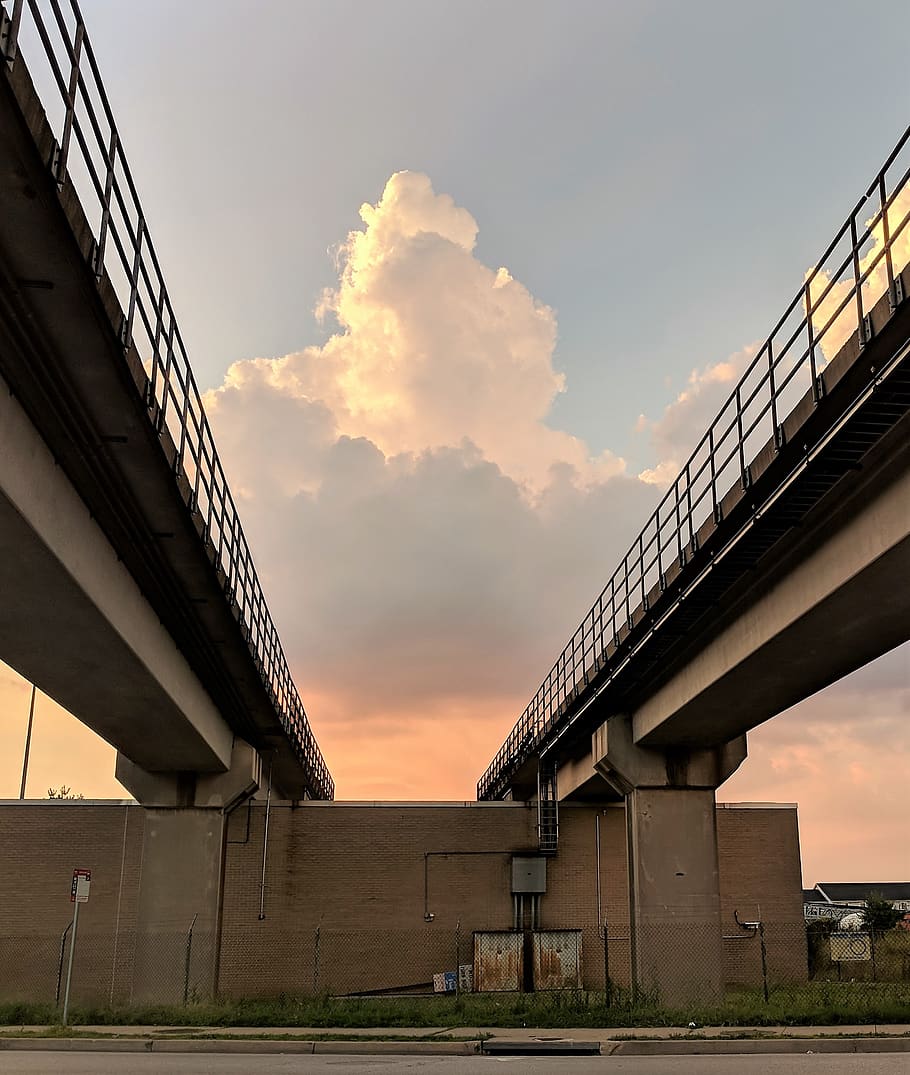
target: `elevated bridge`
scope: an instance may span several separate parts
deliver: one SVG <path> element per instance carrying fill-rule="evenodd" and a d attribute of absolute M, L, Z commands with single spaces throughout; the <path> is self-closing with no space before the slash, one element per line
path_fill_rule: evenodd
<path fill-rule="evenodd" d="M 740 380 L 547 675 L 476 787 L 479 800 L 536 795 L 540 765 L 563 765 L 591 750 L 591 735 L 610 713 L 636 711 L 635 741 L 656 747 L 720 745 L 910 638 L 910 604 L 897 569 L 906 564 L 910 501 L 902 499 L 910 449 L 907 415 L 910 403 L 910 304 L 904 302 L 910 277 L 906 265 L 910 250 L 909 128 Z M 748 667 L 748 677 L 706 702 L 694 681 L 672 700 L 670 686 L 699 656 L 737 617 L 756 617 L 760 600 L 800 563 L 809 564 L 836 536 L 882 505 L 883 498 L 894 499 L 894 518 L 874 521 L 878 541 L 854 556 L 848 547 L 836 551 L 850 600 L 842 599 L 839 617 L 820 617 L 813 643 L 781 648 L 772 664 Z M 868 590 L 859 572 L 874 565 L 894 571 L 882 589 Z M 815 598 L 805 594 L 805 613 Z"/>
<path fill-rule="evenodd" d="M 747 731 L 910 638 L 910 402 L 910 205 L 908 129 L 802 285 L 557 660 L 477 785 L 478 799 L 537 799 L 541 852 L 557 852 L 559 799 L 626 798 L 636 974 L 641 983 L 666 966 L 667 922 L 679 925 L 678 966 L 711 965 L 694 957 L 697 946 L 717 947 L 717 858 L 713 826 L 715 789 L 745 760 Z M 716 987 L 717 961 L 705 987 Z"/>
<path fill-rule="evenodd" d="M 138 921 L 152 953 L 158 932 L 199 915 L 198 930 L 213 929 L 219 914 L 225 813 L 256 791 L 296 800 L 333 798 L 333 783 L 295 687 L 212 436 L 155 249 L 79 8 L 76 2 L 5 0 L 0 8 L 0 589 L 0 656 L 118 749 L 117 776 L 149 810 Z"/>

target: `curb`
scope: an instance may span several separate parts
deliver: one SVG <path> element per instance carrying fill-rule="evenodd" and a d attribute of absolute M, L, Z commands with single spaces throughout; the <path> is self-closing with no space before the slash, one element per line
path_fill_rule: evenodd
<path fill-rule="evenodd" d="M 470 1040 L 458 1042 L 426 1041 L 215 1039 L 9 1038 L 0 1039 L 0 1051 L 32 1051 L 203 1054 L 428 1056 L 434 1055 L 544 1056 L 551 1055 L 655 1056 L 666 1055 L 693 1055 L 910 1053 L 910 1038 L 862 1038 L 743 1039 L 705 1040 L 584 1041 L 571 1039 L 541 1042 L 527 1041 L 488 1041 Z"/>
<path fill-rule="evenodd" d="M 328 1055 L 478 1055 L 481 1050 L 479 1041 L 473 1040 L 458 1042 L 342 1040 L 198 1039 L 26 1038 L 0 1038 L 0 1051 L 146 1053 L 169 1054 Z"/>
<path fill-rule="evenodd" d="M 742 1039 L 677 1041 L 665 1040 L 602 1042 L 602 1055 L 621 1056 L 759 1054 L 882 1053 L 889 1052 L 910 1053 L 910 1039 L 898 1038 L 862 1037 L 858 1038 Z"/>

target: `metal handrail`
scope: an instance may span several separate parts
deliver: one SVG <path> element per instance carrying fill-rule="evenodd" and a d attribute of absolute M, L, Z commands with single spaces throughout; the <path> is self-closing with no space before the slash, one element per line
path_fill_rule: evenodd
<path fill-rule="evenodd" d="M 910 167 L 897 176 L 890 174 L 910 136 L 909 126 L 887 159 L 736 384 L 732 392 L 547 675 L 477 785 L 478 799 L 496 798 L 507 792 L 509 778 L 524 761 L 537 754 L 564 719 L 567 709 L 596 677 L 600 681 L 621 663 L 639 610 L 648 611 L 649 595 L 666 590 L 668 568 L 675 565 L 677 577 L 685 572 L 691 556 L 697 550 L 699 529 L 709 519 L 720 522 L 724 495 L 737 481 L 746 490 L 752 481 L 748 462 L 769 440 L 777 451 L 783 446 L 783 424 L 808 389 L 817 404 L 823 391 L 824 343 L 832 344 L 836 332 L 843 333 L 848 318 L 850 333 L 859 332 L 860 347 L 869 341 L 868 301 L 887 291 L 892 311 L 903 297 L 894 259 L 895 242 L 910 221 L 910 196 L 898 207 L 897 198 L 910 194 Z M 865 293 L 884 263 L 884 290 L 871 296 Z M 831 270 L 825 265 L 846 240 L 849 244 L 841 260 Z M 864 247 L 880 238 L 880 248 L 863 256 Z M 861 227 L 857 223 L 871 210 L 872 216 Z"/>
<path fill-rule="evenodd" d="M 79 172 L 79 198 L 87 198 L 94 243 L 92 266 L 98 280 L 107 275 L 124 310 L 120 332 L 125 355 L 135 348 L 146 372 L 145 400 L 150 420 L 160 437 L 167 433 L 176 449 L 172 468 L 213 564 L 224 574 L 224 590 L 288 739 L 305 773 L 309 792 L 318 799 L 333 799 L 335 787 L 311 730 L 257 576 L 236 507 L 221 464 L 111 108 L 77 1 L 50 0 L 42 5 L 31 0 L 1 0 L 0 52 L 8 65 L 16 63 L 24 29 L 35 31 L 65 110 L 51 169 L 61 188 L 72 172 Z"/>

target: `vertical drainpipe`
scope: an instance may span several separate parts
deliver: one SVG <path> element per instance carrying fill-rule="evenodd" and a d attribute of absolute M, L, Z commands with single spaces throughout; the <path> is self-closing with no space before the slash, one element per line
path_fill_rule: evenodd
<path fill-rule="evenodd" d="M 264 909 L 266 871 L 271 797 L 271 780 L 273 759 L 270 760 L 266 808 L 264 832 L 260 890 L 260 904 L 258 917 L 259 921 L 263 921 L 266 917 Z"/>
<path fill-rule="evenodd" d="M 600 814 L 595 814 L 595 851 L 596 873 L 596 897 L 598 929 L 602 924 L 602 902 L 601 879 L 601 849 L 600 826 Z"/>
<path fill-rule="evenodd" d="M 633 824 L 631 795 L 625 795 L 624 800 L 626 827 L 627 875 L 627 885 L 629 897 L 630 945 L 631 985 L 633 1000 L 637 1001 L 639 985 L 637 974 L 637 936 L 638 918 L 635 908 L 636 899 L 634 869 Z"/>

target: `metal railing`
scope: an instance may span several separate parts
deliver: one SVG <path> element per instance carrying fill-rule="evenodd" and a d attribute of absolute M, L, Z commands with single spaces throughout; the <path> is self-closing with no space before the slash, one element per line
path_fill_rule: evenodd
<path fill-rule="evenodd" d="M 310 792 L 315 798 L 333 799 L 334 784 L 314 738 L 273 623 L 203 407 L 155 250 L 79 6 L 76 1 L 3 0 L 0 51 L 9 66 L 15 64 L 24 35 L 33 35 L 42 46 L 49 70 L 45 73 L 60 95 L 42 100 L 58 145 L 49 166 L 59 186 L 72 177 L 95 238 L 91 266 L 98 280 L 107 275 L 124 310 L 120 333 L 125 355 L 135 348 L 147 374 L 145 394 L 149 420 L 161 437 L 167 432 L 175 447 L 174 476 L 184 490 L 213 564 L 224 574 L 224 597 L 232 608 L 289 741 L 306 774 Z"/>
<path fill-rule="evenodd" d="M 526 761 L 539 753 L 595 678 L 602 682 L 623 659 L 629 635 L 649 609 L 649 602 L 667 589 L 669 573 L 676 580 L 698 548 L 699 529 L 709 520 L 722 521 L 724 494 L 738 483 L 745 491 L 753 481 L 749 464 L 768 443 L 775 452 L 782 449 L 784 421 L 809 391 L 817 404 L 825 392 L 823 368 L 849 338 L 857 334 L 860 348 L 872 338 L 869 313 L 875 300 L 887 293 L 892 312 L 905 298 L 899 270 L 910 258 L 910 185 L 910 127 L 877 174 L 746 369 L 727 400 L 594 603 L 478 783 L 478 799 L 498 798 L 508 790 L 509 777 Z"/>

